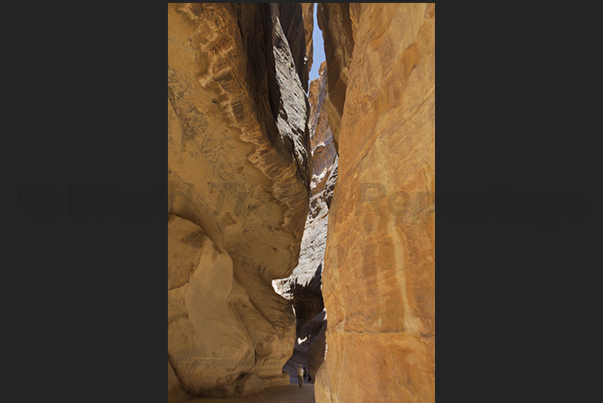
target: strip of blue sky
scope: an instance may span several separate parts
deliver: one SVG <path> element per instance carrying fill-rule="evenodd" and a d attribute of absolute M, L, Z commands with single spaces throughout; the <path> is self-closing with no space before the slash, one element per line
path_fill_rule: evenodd
<path fill-rule="evenodd" d="M 318 72 L 321 64 L 325 59 L 323 39 L 321 30 L 318 26 L 317 19 L 317 9 L 318 4 L 314 2 L 314 12 L 313 21 L 314 25 L 313 30 L 313 59 L 312 68 L 309 75 L 311 81 L 318 78 Z"/>

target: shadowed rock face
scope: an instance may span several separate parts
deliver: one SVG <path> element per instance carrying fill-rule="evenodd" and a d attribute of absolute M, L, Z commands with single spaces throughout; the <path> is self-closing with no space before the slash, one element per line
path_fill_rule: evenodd
<path fill-rule="evenodd" d="M 292 53 L 294 56 L 294 61 L 297 72 L 305 92 L 308 88 L 309 72 L 311 68 L 313 19 L 313 3 L 275 3 L 274 6 L 275 13 L 278 17 Z"/>
<path fill-rule="evenodd" d="M 296 342 L 293 354 L 283 369 L 291 375 L 293 381 L 296 376 L 296 369 L 300 363 L 308 369 L 309 376 L 313 379 L 324 358 L 325 346 L 326 314 L 324 307 L 321 286 L 321 278 L 327 234 L 329 205 L 337 177 L 337 158 L 325 106 L 327 83 L 326 65 L 324 61 L 319 70 L 319 78 L 310 83 L 309 99 L 311 106 L 309 122 L 310 136 L 310 150 L 309 164 L 312 175 L 310 187 L 310 207 L 302 241 L 299 263 L 290 277 L 274 282 L 275 288 L 279 293 L 292 302 L 296 317 Z"/>
<path fill-rule="evenodd" d="M 296 63 L 305 56 L 304 24 L 299 6 L 291 10 L 285 5 L 184 3 L 168 5 L 168 386 L 169 402 L 181 401 L 190 395 L 211 396 L 230 396 L 248 394 L 269 386 L 288 384 L 289 378 L 281 370 L 292 351 L 295 335 L 295 321 L 288 301 L 274 292 L 271 281 L 289 276 L 297 264 L 304 225 L 308 210 L 310 175 L 307 152 L 308 134 L 307 122 L 309 108 Z M 292 49 L 285 31 L 290 35 L 301 30 Z M 280 15 L 287 15 L 287 27 L 281 24 Z"/>
<path fill-rule="evenodd" d="M 305 36 L 306 45 L 307 69 L 308 73 L 311 71 L 313 62 L 313 31 L 314 23 L 313 19 L 314 11 L 314 3 L 301 3 L 303 16 Z"/>
<path fill-rule="evenodd" d="M 323 293 L 328 319 L 326 360 L 318 372 L 316 386 L 316 402 L 435 402 L 435 265 L 434 212 L 435 166 L 434 156 L 435 122 L 435 4 L 350 4 L 321 4 L 318 10 L 318 20 L 325 39 L 327 69 L 329 74 L 328 103 L 329 122 L 336 122 L 341 117 L 339 127 L 331 125 L 338 142 L 339 161 L 337 184 L 330 207 L 328 234 L 323 277 Z"/>
<path fill-rule="evenodd" d="M 329 85 L 326 106 L 330 126 L 332 131 L 336 149 L 338 149 L 340 123 L 343 112 L 349 77 L 350 65 L 354 44 L 348 3 L 319 3 L 317 11 L 317 21 L 323 35 L 326 60 L 329 72 Z"/>

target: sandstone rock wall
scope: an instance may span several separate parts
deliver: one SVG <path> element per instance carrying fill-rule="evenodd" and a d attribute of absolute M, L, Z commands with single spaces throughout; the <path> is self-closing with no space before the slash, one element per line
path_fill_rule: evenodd
<path fill-rule="evenodd" d="M 332 131 L 336 149 L 338 148 L 338 142 L 340 127 L 340 123 L 343 111 L 348 83 L 350 65 L 354 44 L 348 3 L 318 3 L 317 15 L 318 25 L 322 31 L 325 56 L 328 67 L 329 83 L 328 96 L 326 101 L 329 123 Z"/>
<path fill-rule="evenodd" d="M 309 168 L 312 175 L 311 183 L 310 187 L 311 191 L 311 198 L 324 192 L 330 175 L 336 174 L 337 154 L 333 137 L 333 133 L 330 127 L 327 110 L 327 94 L 328 80 L 326 68 L 326 62 L 323 62 L 319 69 L 319 78 L 312 81 L 309 96 L 309 100 L 311 104 L 311 112 L 308 123 L 310 130 L 310 146 L 311 154 L 309 158 Z M 332 188 L 323 195 L 327 198 L 332 197 Z"/>
<path fill-rule="evenodd" d="M 252 393 L 268 386 L 289 383 L 288 376 L 281 371 L 293 348 L 295 333 L 295 321 L 288 301 L 274 292 L 271 281 L 289 276 L 297 263 L 308 206 L 310 178 L 307 148 L 309 106 L 300 77 L 300 62 L 305 55 L 306 45 L 301 7 L 271 4 L 245 4 L 169 3 L 168 8 L 168 341 L 168 390 L 170 403 L 180 401 L 190 396 L 231 396 Z M 281 24 L 281 15 L 287 15 L 286 25 Z"/>
<path fill-rule="evenodd" d="M 321 288 L 321 278 L 326 244 L 329 207 L 337 176 L 337 157 L 327 115 L 325 104 L 328 80 L 324 61 L 319 70 L 319 78 L 310 83 L 309 99 L 311 106 L 309 122 L 310 136 L 310 149 L 309 164 L 312 175 L 310 187 L 310 207 L 304 231 L 299 262 L 291 276 L 286 279 L 275 281 L 275 288 L 285 297 L 292 300 L 296 318 L 296 342 L 294 351 L 284 368 L 291 376 L 293 381 L 296 377 L 295 370 L 300 363 L 307 368 L 309 375 L 313 379 L 324 358 L 325 345 L 324 336 L 327 324 Z"/>
<path fill-rule="evenodd" d="M 278 17 L 284 33 L 286 37 L 294 59 L 295 67 L 304 91 L 308 91 L 309 72 L 311 68 L 313 17 L 313 3 L 272 3 L 273 11 L 273 15 Z"/>
<path fill-rule="evenodd" d="M 328 317 L 326 360 L 317 375 L 316 402 L 435 402 L 435 264 L 434 213 L 435 167 L 434 152 L 435 130 L 435 4 L 320 4 L 318 11 L 318 20 L 325 39 L 327 68 L 329 76 L 328 103 L 329 122 L 341 122 L 331 126 L 338 140 L 339 162 L 337 184 L 330 207 L 327 245 L 323 278 L 323 295 Z"/>
<path fill-rule="evenodd" d="M 313 50 L 314 52 L 313 44 L 314 10 L 314 3 L 301 3 L 303 16 L 304 26 L 306 45 L 307 71 L 310 72 L 312 68 L 313 60 Z"/>

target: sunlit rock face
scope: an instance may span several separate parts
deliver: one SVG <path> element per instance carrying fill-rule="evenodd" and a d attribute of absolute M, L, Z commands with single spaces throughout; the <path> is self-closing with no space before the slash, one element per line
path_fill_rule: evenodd
<path fill-rule="evenodd" d="M 274 14 L 279 20 L 293 56 L 296 69 L 303 88 L 307 93 L 308 87 L 309 74 L 311 67 L 311 54 L 313 23 L 313 3 L 273 3 Z"/>
<path fill-rule="evenodd" d="M 329 124 L 328 116 L 326 107 L 327 99 L 327 89 L 328 83 L 326 67 L 326 62 L 323 62 L 319 69 L 319 78 L 311 82 L 310 87 L 309 98 L 311 105 L 311 113 L 309 119 L 311 154 L 309 160 L 309 167 L 312 175 L 311 186 L 311 197 L 321 194 L 326 201 L 328 206 L 332 197 L 334 183 L 332 177 L 337 175 L 337 153 L 331 128 Z M 310 209 L 314 218 L 321 209 L 315 207 L 313 212 L 312 205 Z"/>
<path fill-rule="evenodd" d="M 290 10 L 286 5 L 246 4 L 169 3 L 168 8 L 168 385 L 169 402 L 181 401 L 192 395 L 221 397 L 249 394 L 269 386 L 289 384 L 289 377 L 281 370 L 293 350 L 295 335 L 295 319 L 288 301 L 273 291 L 271 280 L 288 277 L 297 264 L 309 200 L 310 172 L 308 164 L 308 103 L 301 81 L 297 61 L 305 59 L 305 34 L 295 37 L 296 47 L 290 47 L 286 33 L 305 32 L 301 6 Z M 282 27 L 280 17 L 288 15 L 287 27 Z"/>
<path fill-rule="evenodd" d="M 328 315 L 326 360 L 317 373 L 316 402 L 435 402 L 435 255 L 434 222 L 435 158 L 435 4 L 348 4 L 320 4 L 318 11 L 318 20 L 325 39 L 328 76 L 329 122 L 337 121 L 339 112 L 341 117 L 337 133 L 339 159 L 337 183 L 330 208 L 325 264 L 322 280 L 324 302 Z"/>
<path fill-rule="evenodd" d="M 337 157 L 325 107 L 327 83 L 326 65 L 324 61 L 319 70 L 319 78 L 310 83 L 309 99 L 311 106 L 309 121 L 310 137 L 310 150 L 309 164 L 312 175 L 310 187 L 310 207 L 302 241 L 299 263 L 290 277 L 275 282 L 275 288 L 285 297 L 292 301 L 296 317 L 296 342 L 294 351 L 284 368 L 293 378 L 297 377 L 295 370 L 300 363 L 308 369 L 309 376 L 313 379 L 324 358 L 325 346 L 324 336 L 327 324 L 321 288 L 321 279 L 327 236 L 329 206 L 337 177 Z"/>

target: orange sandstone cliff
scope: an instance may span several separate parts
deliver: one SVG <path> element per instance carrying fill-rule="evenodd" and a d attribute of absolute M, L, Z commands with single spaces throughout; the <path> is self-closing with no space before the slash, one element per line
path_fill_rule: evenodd
<path fill-rule="evenodd" d="M 435 4 L 318 4 L 318 21 L 324 35 L 329 85 L 328 112 L 339 154 L 338 178 L 330 208 L 322 292 L 328 317 L 326 360 L 316 376 L 316 402 L 435 402 L 435 214 L 433 193 L 435 189 Z"/>
<path fill-rule="evenodd" d="M 307 152 L 308 134 L 308 101 L 300 78 L 307 68 L 297 62 L 304 60 L 306 45 L 301 7 L 284 4 L 247 4 L 169 3 L 168 8 L 168 179 L 168 402 L 179 402 L 193 395 L 222 397 L 249 394 L 269 386 L 289 384 L 289 377 L 281 369 L 291 354 L 295 341 L 295 320 L 288 301 L 273 291 L 272 280 L 289 276 L 298 262 L 301 240 L 308 208 L 309 169 Z"/>

